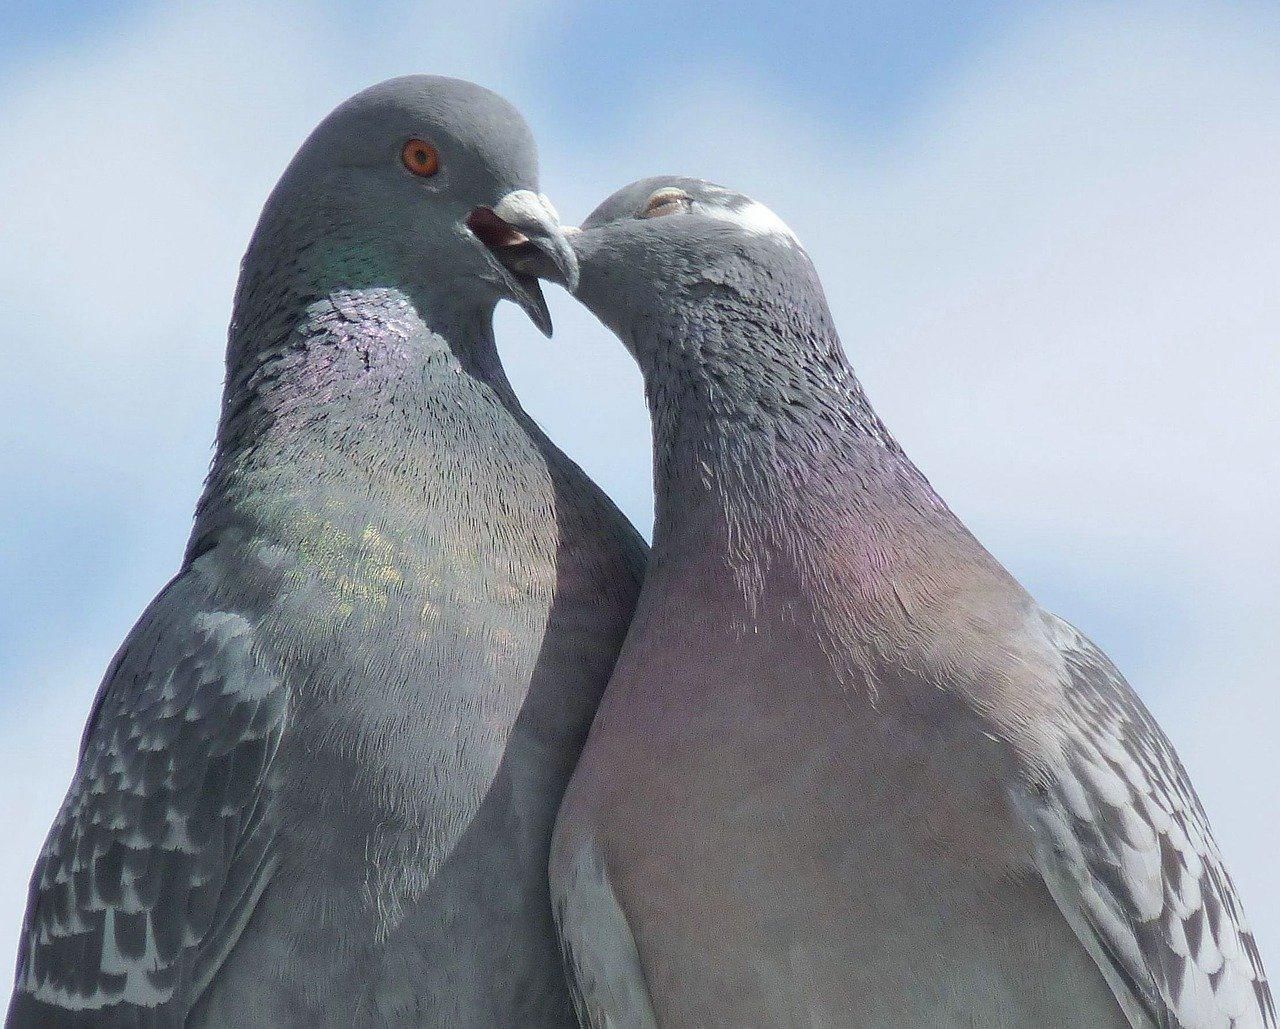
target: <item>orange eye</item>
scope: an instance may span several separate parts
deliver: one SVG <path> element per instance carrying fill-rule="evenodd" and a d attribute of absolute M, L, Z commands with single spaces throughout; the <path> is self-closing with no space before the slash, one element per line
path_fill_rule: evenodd
<path fill-rule="evenodd" d="M 416 176 L 425 177 L 433 176 L 438 172 L 440 165 L 440 158 L 437 149 L 429 143 L 420 139 L 411 139 L 403 145 L 401 153 L 402 162 L 407 169 Z"/>

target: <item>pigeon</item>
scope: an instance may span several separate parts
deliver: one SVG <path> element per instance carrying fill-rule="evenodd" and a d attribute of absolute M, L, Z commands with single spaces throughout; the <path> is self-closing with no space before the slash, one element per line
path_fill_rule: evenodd
<path fill-rule="evenodd" d="M 518 111 L 489 90 L 455 79 L 417 75 L 381 83 L 344 102 L 312 132 L 269 197 L 243 262 L 229 334 L 226 383 L 214 458 L 180 571 L 152 602 L 111 663 L 87 721 L 77 770 L 31 878 L 10 1026 L 574 1026 L 552 915 L 546 871 L 555 813 L 626 631 L 646 559 L 645 543 L 603 493 L 539 429 L 518 402 L 497 358 L 491 317 L 500 298 L 515 300 L 548 335 L 551 325 L 538 280 L 517 269 L 532 262 L 572 285 L 577 266 L 550 203 L 538 193 L 536 144 Z"/>
<path fill-rule="evenodd" d="M 1110 660 L 1074 627 L 1042 609 L 959 522 L 876 416 L 844 355 L 814 266 L 792 231 L 764 205 L 698 179 L 660 178 L 636 182 L 605 201 L 572 238 L 582 275 L 576 296 L 628 347 L 642 370 L 653 423 L 656 514 L 650 565 L 632 624 L 558 818 L 551 867 L 553 906 L 584 1026 L 692 1026 L 1275 1027 L 1276 1013 L 1256 946 L 1202 808 L 1170 742 Z"/>

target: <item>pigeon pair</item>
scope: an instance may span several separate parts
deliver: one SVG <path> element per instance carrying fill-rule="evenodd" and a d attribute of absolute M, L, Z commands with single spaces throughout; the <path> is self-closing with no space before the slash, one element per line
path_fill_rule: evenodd
<path fill-rule="evenodd" d="M 1087 639 L 1040 608 L 959 523 L 876 418 L 844 357 L 813 266 L 792 233 L 761 204 L 696 179 L 649 179 L 620 190 L 570 235 L 538 191 L 535 145 L 519 114 L 494 94 L 457 80 L 415 76 L 375 86 L 339 107 L 306 142 L 268 201 L 244 262 L 234 310 L 216 455 L 181 571 L 152 604 L 113 660 L 88 720 L 78 769 L 33 875 L 9 1025 L 442 1026 L 1276 1026 L 1256 948 L 1198 802 L 1167 740 L 1117 671 Z M 657 509 L 652 555 L 614 506 L 523 412 L 498 362 L 490 318 L 499 298 L 515 300 L 549 333 L 539 276 L 563 283 L 620 337 L 642 367 L 653 418 Z"/>

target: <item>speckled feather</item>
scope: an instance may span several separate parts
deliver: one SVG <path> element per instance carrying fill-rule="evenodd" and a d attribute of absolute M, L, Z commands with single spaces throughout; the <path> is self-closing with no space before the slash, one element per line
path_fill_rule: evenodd
<path fill-rule="evenodd" d="M 942 503 L 875 414 L 843 355 L 815 270 L 793 236 L 749 199 L 692 179 L 639 181 L 604 202 L 576 238 L 583 301 L 626 343 L 642 369 L 654 424 L 656 509 L 653 557 L 634 620 L 559 816 L 552 852 L 552 894 L 582 1022 L 593 1027 L 784 1025 L 1274 1027 L 1276 1015 L 1252 938 L 1194 792 L 1168 742 L 1123 679 L 1088 641 L 1041 609 Z"/>
<path fill-rule="evenodd" d="M 118 655 L 88 724 L 79 769 L 41 854 L 22 938 L 16 994 L 83 1014 L 90 1024 L 103 1024 L 102 1009 L 127 996 L 140 999 L 162 1021 L 179 1018 L 175 1011 L 214 969 L 217 941 L 235 935 L 272 871 L 275 859 L 261 817 L 272 802 L 273 788 L 269 773 L 287 716 L 288 696 L 277 674 L 254 653 L 253 629 L 243 617 L 211 605 L 203 572 L 190 569 L 163 591 Z M 12 1013 L 21 1022 L 21 1002 Z"/>
<path fill-rule="evenodd" d="M 1067 918 L 1103 968 L 1137 1024 L 1143 1016 L 1157 1026 L 1259 1028 L 1276 1026 L 1276 1013 L 1259 953 L 1200 803 L 1172 746 L 1148 711 L 1104 654 L 1070 625 L 1046 615 L 1049 634 L 1063 656 L 1068 717 L 1063 719 L 1064 753 L 1051 778 L 1016 796 L 1017 805 L 1035 829 L 1039 866 Z"/>

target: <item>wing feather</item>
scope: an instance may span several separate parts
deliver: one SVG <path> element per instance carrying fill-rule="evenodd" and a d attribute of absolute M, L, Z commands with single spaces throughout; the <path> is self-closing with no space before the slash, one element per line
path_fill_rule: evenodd
<path fill-rule="evenodd" d="M 1048 629 L 1063 660 L 1067 724 L 1062 759 L 1046 780 L 1019 797 L 1017 803 L 1032 826 L 1040 871 L 1059 907 L 1103 972 L 1133 1025 L 1206 1029 L 1275 1029 L 1276 1012 L 1256 945 L 1202 807 L 1171 744 L 1142 703 L 1105 655 L 1069 624 L 1050 616 Z"/>
<path fill-rule="evenodd" d="M 253 627 L 242 615 L 211 605 L 189 571 L 174 581 L 153 603 L 112 663 L 91 712 L 75 776 L 36 864 L 23 928 L 10 1024 L 171 1024 L 179 1021 L 229 952 L 272 868 L 271 836 L 263 815 L 270 788 L 270 768 L 286 717 L 287 695 L 280 678 L 258 654 Z"/>

